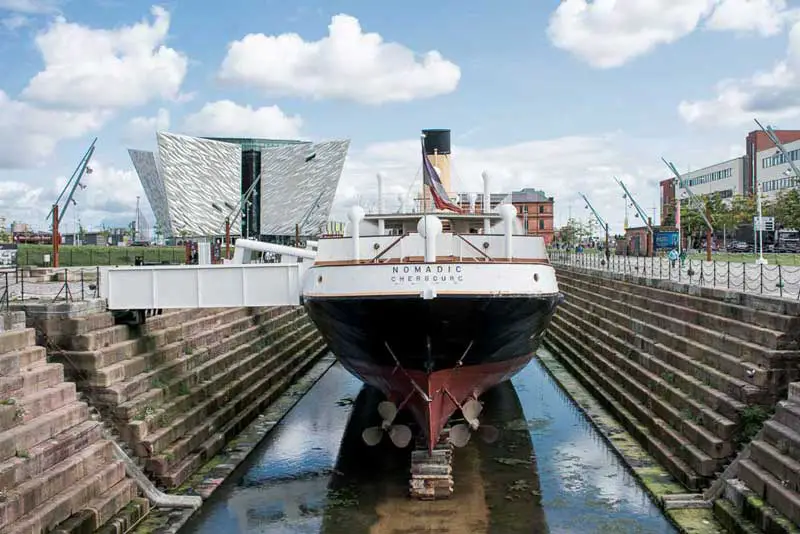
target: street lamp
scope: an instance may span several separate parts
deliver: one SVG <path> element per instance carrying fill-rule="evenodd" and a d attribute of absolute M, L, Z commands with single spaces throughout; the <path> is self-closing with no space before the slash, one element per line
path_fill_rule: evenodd
<path fill-rule="evenodd" d="M 231 230 L 230 217 L 229 213 L 225 218 L 225 259 L 230 259 L 230 234 Z M 212 201 L 211 205 L 214 209 L 223 214 L 222 208 L 218 205 Z M 227 206 L 226 207 L 231 205 L 226 202 L 223 203 Z M 232 211 L 232 205 L 231 208 Z"/>
<path fill-rule="evenodd" d="M 763 235 L 764 223 L 762 215 L 762 204 L 763 184 L 759 181 L 756 185 L 756 196 L 758 220 L 759 250 L 759 256 L 755 263 L 759 265 L 767 265 L 768 261 L 763 256 Z"/>

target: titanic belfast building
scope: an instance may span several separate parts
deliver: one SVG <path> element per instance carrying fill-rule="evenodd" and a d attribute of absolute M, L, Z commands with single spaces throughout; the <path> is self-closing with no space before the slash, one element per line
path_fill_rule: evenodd
<path fill-rule="evenodd" d="M 231 234 L 253 238 L 271 239 L 277 237 L 294 235 L 297 226 L 301 235 L 318 235 L 326 225 L 349 145 L 348 139 L 315 143 L 306 141 L 241 138 L 194 137 L 164 132 L 157 132 L 157 152 L 129 149 L 129 154 L 159 226 L 166 236 L 206 236 L 224 234 L 225 219 L 231 218 Z M 241 216 L 233 217 L 241 205 Z"/>

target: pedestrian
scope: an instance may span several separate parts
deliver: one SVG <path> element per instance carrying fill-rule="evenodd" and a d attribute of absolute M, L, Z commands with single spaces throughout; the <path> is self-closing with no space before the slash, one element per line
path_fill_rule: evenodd
<path fill-rule="evenodd" d="M 676 261 L 677 261 L 679 256 L 677 250 L 673 248 L 669 253 L 668 256 L 672 267 L 675 267 Z"/>

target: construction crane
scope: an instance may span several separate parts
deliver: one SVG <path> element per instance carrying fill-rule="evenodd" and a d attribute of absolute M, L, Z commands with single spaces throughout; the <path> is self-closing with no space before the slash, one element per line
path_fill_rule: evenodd
<path fill-rule="evenodd" d="M 84 175 L 92 173 L 92 169 L 88 166 L 95 149 L 97 138 L 94 139 L 56 200 L 46 218 L 46 220 L 51 220 L 52 230 L 52 245 L 53 249 L 52 256 L 52 267 L 59 267 L 59 259 L 60 237 L 59 225 L 71 203 L 76 204 L 73 197 L 76 190 L 79 186 L 84 190 L 86 186 L 80 182 Z M 62 208 L 60 203 L 66 192 L 67 194 Z"/>

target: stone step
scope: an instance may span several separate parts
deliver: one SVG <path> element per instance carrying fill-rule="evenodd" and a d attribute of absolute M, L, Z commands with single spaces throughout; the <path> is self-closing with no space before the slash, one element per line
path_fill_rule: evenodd
<path fill-rule="evenodd" d="M 0 354 L 4 354 L 10 352 L 22 350 L 36 345 L 35 329 L 31 328 L 27 328 L 22 330 L 13 330 L 2 332 L 0 332 Z"/>
<path fill-rule="evenodd" d="M 201 308 L 197 309 L 164 310 L 162 314 L 152 317 L 148 317 L 145 324 L 137 326 L 137 331 L 142 335 L 149 335 L 161 330 L 169 329 L 175 327 L 179 327 L 186 322 L 217 314 L 225 310 L 225 308 Z"/>
<path fill-rule="evenodd" d="M 95 388 L 107 388 L 126 381 L 159 365 L 164 362 L 163 357 L 166 353 L 158 348 L 158 350 L 85 374 L 85 384 Z M 252 325 L 254 317 L 247 316 L 228 323 L 222 323 L 209 330 L 198 332 L 194 337 L 186 338 L 181 342 L 185 353 L 190 354 L 194 351 L 199 350 L 208 345 L 214 344 Z M 178 354 L 168 353 L 176 356 Z"/>
<path fill-rule="evenodd" d="M 138 415 L 144 406 L 155 406 L 171 395 L 176 395 L 182 392 L 181 381 L 187 376 L 193 376 L 196 370 L 218 357 L 236 350 L 240 345 L 259 337 L 264 340 L 277 339 L 287 328 L 291 328 L 301 316 L 295 312 L 289 312 L 274 317 L 227 337 L 221 341 L 191 354 L 184 354 L 152 371 L 141 374 L 125 382 L 113 385 L 104 397 L 114 406 L 113 413 L 116 420 L 123 422 L 129 421 Z"/>
<path fill-rule="evenodd" d="M 774 418 L 777 422 L 781 423 L 796 431 L 800 431 L 800 406 L 793 403 L 783 402 L 779 402 L 776 408 L 776 412 Z"/>
<path fill-rule="evenodd" d="M 31 395 L 60 383 L 64 382 L 64 370 L 62 364 L 56 363 L 48 363 L 32 367 L 16 376 L 0 378 L 0 399 L 19 398 Z"/>
<path fill-rule="evenodd" d="M 229 399 L 220 410 L 210 416 L 203 422 L 169 445 L 169 448 L 160 453 L 156 453 L 146 458 L 146 469 L 157 476 L 166 474 L 174 467 L 211 437 L 223 426 L 249 405 L 248 403 L 233 402 Z M 285 367 L 287 362 L 296 362 L 298 355 L 302 353 L 304 342 L 306 348 L 313 347 L 321 340 L 309 337 L 310 341 L 302 340 L 283 351 L 278 355 L 264 362 L 262 368 L 257 368 L 241 378 L 239 384 L 248 384 L 245 393 L 239 393 L 237 397 L 240 401 L 247 392 L 253 393 L 255 386 L 261 387 L 263 391 L 269 389 L 269 385 L 281 378 L 280 373 Z M 262 369 L 271 370 L 264 373 Z"/>
<path fill-rule="evenodd" d="M 796 404 L 800 404 L 800 382 L 794 382 L 789 385 L 788 401 Z"/>
<path fill-rule="evenodd" d="M 784 487 L 796 493 L 800 491 L 800 462 L 799 462 L 784 454 L 778 449 L 763 440 L 753 440 L 751 443 L 751 452 L 750 459 L 769 472 L 779 480 Z"/>
<path fill-rule="evenodd" d="M 113 315 L 107 311 L 95 313 L 79 317 L 63 318 L 58 318 L 59 322 L 59 330 L 63 336 L 78 336 L 87 334 L 91 332 L 113 327 L 115 323 Z"/>
<path fill-rule="evenodd" d="M 741 534 L 761 534 L 765 532 L 776 534 L 794 534 L 798 532 L 785 517 L 772 507 L 766 504 L 739 479 L 730 479 L 725 481 L 724 498 L 717 499 L 714 503 L 714 514 L 726 532 Z"/>
<path fill-rule="evenodd" d="M 73 351 L 93 351 L 121 343 L 131 339 L 138 334 L 134 329 L 126 325 L 116 325 L 75 335 L 71 337 L 69 346 L 61 347 Z"/>
<path fill-rule="evenodd" d="M 0 377 L 6 377 L 16 375 L 32 366 L 46 361 L 46 348 L 35 345 L 0 355 Z"/>
<path fill-rule="evenodd" d="M 607 392 L 604 385 L 595 380 L 596 375 L 585 372 L 577 362 L 581 360 L 581 355 L 574 353 L 571 345 L 558 337 L 554 330 L 550 330 L 545 338 L 545 345 L 570 371 L 586 387 L 591 391 L 596 398 L 606 406 L 623 425 L 645 448 L 651 455 L 687 488 L 693 490 L 699 490 L 704 484 L 704 479 L 700 476 L 644 425 L 639 422 L 636 416 Z"/>
<path fill-rule="evenodd" d="M 309 370 L 325 349 L 325 342 L 319 336 L 306 350 L 292 358 L 288 359 L 268 377 L 255 385 L 240 396 L 241 402 L 234 399 L 233 403 L 240 405 L 241 409 L 234 412 L 227 418 L 219 418 L 219 429 L 208 436 L 206 440 L 193 450 L 181 461 L 171 467 L 168 472 L 158 477 L 160 482 L 168 488 L 178 487 L 206 461 L 210 460 L 216 454 L 271 404 L 300 376 Z"/>
<path fill-rule="evenodd" d="M 15 456 L 5 461 L 0 464 L 0 491 L 6 492 L 30 479 L 38 477 L 41 473 L 61 462 L 101 439 L 102 433 L 102 427 L 100 423 L 92 420 L 88 420 L 70 428 L 51 439 L 47 440 L 28 449 L 26 457 Z"/>
<path fill-rule="evenodd" d="M 53 411 L 5 432 L 0 433 L 0 461 L 5 461 L 15 456 L 24 457 L 29 456 L 29 449 L 34 446 L 50 439 L 73 426 L 86 421 L 89 417 L 88 407 L 85 403 L 74 402 Z"/>
<path fill-rule="evenodd" d="M 22 397 L 18 400 L 17 405 L 23 409 L 22 423 L 29 422 L 40 416 L 58 409 L 76 400 L 76 388 L 74 383 L 70 382 L 63 382 L 30 395 Z"/>
<path fill-rule="evenodd" d="M 595 314 L 591 314 L 580 305 L 575 305 L 567 300 L 559 308 L 573 313 L 582 319 L 584 323 L 593 325 L 605 335 L 611 336 L 612 340 L 616 338 L 638 349 L 635 353 L 639 354 L 652 372 L 665 373 L 673 373 L 676 382 L 685 386 L 684 391 L 695 393 L 694 398 L 732 420 L 738 420 L 740 413 L 746 405 L 760 399 L 763 394 L 761 390 L 743 381 L 733 378 L 701 361 L 696 360 L 645 337 L 642 333 L 634 331 L 621 325 L 619 321 L 610 320 Z M 680 370 L 683 374 L 676 373 L 675 370 Z M 624 347 L 618 347 L 621 353 Z M 644 353 L 650 356 L 645 358 Z"/>
<path fill-rule="evenodd" d="M 80 451 L 46 471 L 42 472 L 38 477 L 14 488 L 6 494 L 6 500 L 0 503 L 0 529 L 10 524 L 79 481 L 98 470 L 112 459 L 112 453 L 111 442 L 104 440 L 99 440 L 86 448 Z"/>
<path fill-rule="evenodd" d="M 621 292 L 634 293 L 656 301 L 669 303 L 694 309 L 698 311 L 782 332 L 798 331 L 800 327 L 800 318 L 798 314 L 782 308 L 793 304 L 774 299 L 762 298 L 752 295 L 745 295 L 738 293 L 720 292 L 707 288 L 694 287 L 686 288 L 690 293 L 659 288 L 660 283 L 667 281 L 647 280 L 647 285 L 623 281 L 621 274 L 619 278 L 602 276 L 603 285 L 613 288 Z M 583 272 L 573 269 L 557 267 L 557 275 L 578 278 L 590 281 L 597 280 L 598 272 Z M 667 282 L 665 286 L 678 285 Z M 743 305 L 742 300 L 747 302 Z"/>
<path fill-rule="evenodd" d="M 651 341 L 655 344 L 670 348 L 719 371 L 723 375 L 735 380 L 744 390 L 748 385 L 752 387 L 751 393 L 755 396 L 768 394 L 762 389 L 772 378 L 766 369 L 760 369 L 731 355 L 723 353 L 705 344 L 690 340 L 649 324 L 635 317 L 626 315 L 607 308 L 590 300 L 574 295 L 570 295 L 566 304 L 582 308 L 582 313 L 594 315 L 624 327 Z M 766 404 L 770 399 L 743 398 L 735 397 L 748 403 L 761 400 Z M 721 388 L 725 392 L 731 394 L 731 390 Z"/>
<path fill-rule="evenodd" d="M 191 431 L 215 413 L 226 410 L 227 401 L 249 387 L 262 376 L 271 374 L 274 367 L 281 363 L 281 359 L 286 359 L 286 351 L 298 350 L 314 336 L 319 334 L 312 330 L 306 332 L 302 337 L 291 334 L 293 341 L 286 344 L 281 343 L 284 349 L 276 354 L 268 347 L 255 354 L 242 363 L 241 372 L 233 373 L 237 377 L 215 390 L 208 391 L 208 396 L 200 403 L 193 406 L 187 406 L 187 411 L 170 422 L 169 426 L 163 423 L 161 428 L 145 438 L 136 446 L 139 456 L 154 456 L 165 450 L 174 442 Z M 264 354 L 274 353 L 265 359 Z M 236 366 L 237 372 L 241 366 Z"/>
<path fill-rule="evenodd" d="M 129 532 L 121 525 L 108 524 L 110 520 L 124 508 L 130 504 L 137 505 L 144 501 L 149 509 L 149 501 L 137 498 L 138 492 L 136 484 L 133 479 L 125 478 L 98 497 L 92 500 L 81 510 L 57 526 L 53 534 L 100 533 L 99 528 L 108 528 L 110 532 L 118 533 Z"/>
<path fill-rule="evenodd" d="M 739 477 L 753 492 L 796 524 L 800 524 L 800 494 L 787 488 L 767 470 L 757 465 L 754 461 L 745 459 L 739 462 Z"/>
<path fill-rule="evenodd" d="M 705 312 L 689 307 L 676 304 L 668 300 L 656 300 L 642 295 L 636 292 L 620 291 L 598 283 L 596 279 L 589 281 L 584 279 L 572 277 L 568 274 L 558 277 L 559 287 L 564 284 L 574 287 L 579 287 L 585 291 L 599 295 L 627 305 L 628 309 L 644 309 L 651 313 L 666 317 L 679 322 L 697 326 L 701 330 L 717 337 L 724 337 L 723 332 L 738 339 L 772 349 L 786 349 L 797 348 L 796 340 L 789 339 L 783 331 L 763 327 L 758 325 Z"/>
<path fill-rule="evenodd" d="M 675 432 L 658 436 L 660 439 L 677 450 L 686 449 L 690 457 L 683 457 L 698 473 L 709 476 L 734 452 L 731 442 L 721 439 L 683 415 L 680 411 L 658 396 L 658 385 L 667 386 L 662 379 L 627 362 L 621 354 L 609 349 L 606 343 L 593 338 L 585 338 L 581 328 L 560 318 L 555 321 L 561 329 L 586 346 L 594 346 L 597 352 L 586 357 L 596 369 L 603 369 L 604 377 L 608 377 L 618 391 L 647 407 L 648 412 L 666 423 Z M 696 447 L 696 451 L 685 445 L 686 440 Z M 625 369 L 619 366 L 628 364 Z M 621 403 L 626 404 L 622 399 L 618 398 Z M 648 424 L 646 420 L 642 419 L 643 423 Z"/>
<path fill-rule="evenodd" d="M 763 429 L 764 431 L 764 439 L 782 453 L 794 459 L 795 461 L 800 462 L 800 429 L 793 429 L 783 424 L 773 418 L 765 422 Z"/>
<path fill-rule="evenodd" d="M 585 298 L 600 299 L 606 305 L 621 313 L 635 316 L 651 324 L 696 341 L 703 343 L 713 340 L 713 345 L 722 351 L 748 361 L 773 360 L 782 357 L 789 360 L 792 353 L 774 352 L 784 348 L 797 348 L 796 340 L 789 342 L 783 332 L 771 330 L 673 305 L 666 302 L 654 301 L 633 293 L 622 292 L 590 282 L 568 278 L 558 279 L 560 288 L 566 293 L 576 292 Z M 794 356 L 799 353 L 795 349 Z"/>
<path fill-rule="evenodd" d="M 663 364 L 656 367 L 661 373 L 654 373 L 646 364 L 650 361 L 645 357 L 638 358 L 639 354 L 637 348 L 602 330 L 584 321 L 565 308 L 563 312 L 570 332 L 584 343 L 591 344 L 592 339 L 604 339 L 604 345 L 596 347 L 599 350 L 604 347 L 612 349 L 601 353 L 603 357 L 613 359 L 622 376 L 633 378 L 640 385 L 647 384 L 647 393 L 657 395 L 661 404 L 667 403 L 670 407 L 662 406 L 659 414 L 670 422 L 697 418 L 702 426 L 702 431 L 695 442 L 699 447 L 701 442 L 715 449 L 716 453 L 707 452 L 713 457 L 726 457 L 733 452 L 726 446 L 721 444 L 721 440 L 729 440 L 733 437 L 737 427 L 738 413 L 733 421 L 714 409 L 687 395 L 692 393 L 694 389 L 687 387 L 679 389 L 691 380 L 679 370 Z M 686 428 L 689 432 L 695 433 L 691 428 Z M 645 365 L 641 364 L 642 359 Z"/>
<path fill-rule="evenodd" d="M 125 469 L 123 461 L 113 461 L 101 467 L 96 473 L 87 476 L 52 498 L 47 500 L 43 504 L 4 529 L 0 530 L 0 534 L 38 534 L 51 531 L 68 518 L 82 509 L 90 502 L 107 492 L 125 478 Z"/>
<path fill-rule="evenodd" d="M 199 405 L 212 396 L 214 391 L 219 391 L 234 381 L 235 377 L 257 365 L 312 329 L 313 325 L 307 324 L 300 328 L 294 323 L 288 323 L 283 337 L 273 341 L 257 340 L 241 344 L 233 350 L 205 363 L 187 375 L 180 377 L 160 390 L 161 394 L 144 396 L 148 403 L 143 405 L 137 403 L 119 407 L 125 410 L 125 415 L 133 414 L 138 416 L 138 420 L 130 421 L 126 429 L 125 438 L 134 441 L 140 441 L 158 429 L 164 427 L 165 422 L 172 421 Z M 141 416 L 143 406 L 150 409 L 146 417 Z M 185 392 L 178 389 L 181 385 L 185 387 Z M 118 408 L 117 413 L 123 411 Z"/>

